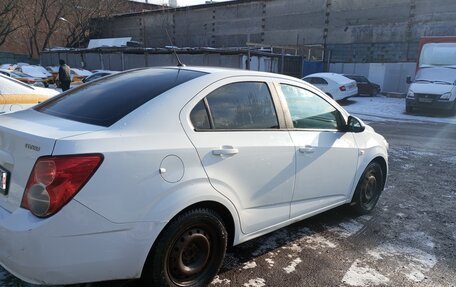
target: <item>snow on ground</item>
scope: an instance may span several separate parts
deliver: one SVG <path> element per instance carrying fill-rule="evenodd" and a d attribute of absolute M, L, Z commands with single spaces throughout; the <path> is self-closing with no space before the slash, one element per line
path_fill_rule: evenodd
<path fill-rule="evenodd" d="M 339 236 L 345 238 L 351 237 L 352 236 L 358 233 L 364 226 L 364 225 L 352 219 L 351 221 L 345 222 L 340 223 L 338 226 L 330 227 L 329 226 L 328 230 L 335 233 Z"/>
<path fill-rule="evenodd" d="M 341 281 L 351 286 L 369 286 L 386 285 L 389 281 L 389 279 L 374 269 L 366 265 L 361 263 L 360 260 L 356 260 L 352 265 L 344 276 Z"/>
<path fill-rule="evenodd" d="M 213 280 L 211 284 L 214 285 L 219 284 L 223 285 L 227 285 L 230 286 L 231 282 L 229 279 L 223 279 L 221 280 L 218 275 L 213 279 Z"/>
<path fill-rule="evenodd" d="M 258 278 L 254 279 L 250 279 L 248 283 L 244 283 L 243 286 L 248 287 L 261 287 L 266 286 L 265 281 L 263 278 Z"/>
<path fill-rule="evenodd" d="M 294 272 L 296 270 L 296 266 L 303 261 L 299 258 L 294 259 L 291 263 L 290 261 L 290 263 L 287 267 L 283 268 L 287 274 Z"/>
<path fill-rule="evenodd" d="M 433 237 L 424 232 L 411 231 L 413 232 L 403 232 L 397 236 L 394 243 L 384 243 L 367 250 L 368 256 L 356 259 L 344 276 L 342 282 L 352 286 L 357 286 L 362 287 L 380 285 L 387 285 L 390 279 L 382 274 L 400 274 L 412 283 L 410 284 L 421 282 L 426 279 L 426 274 L 436 265 L 438 261 L 434 253 L 435 244 Z M 384 262 L 383 266 L 377 263 Z M 376 268 L 370 267 L 375 265 Z"/>
<path fill-rule="evenodd" d="M 243 269 L 251 269 L 257 267 L 257 266 L 256 262 L 252 261 L 250 262 L 248 262 L 244 263 Z"/>
<path fill-rule="evenodd" d="M 383 119 L 381 120 L 405 121 L 419 121 L 426 122 L 447 123 L 456 124 L 456 117 L 441 113 L 437 114 L 436 113 L 428 114 L 417 112 L 413 114 L 405 114 L 405 98 L 389 98 L 381 95 L 373 97 L 353 97 L 340 103 L 348 112 L 357 116 L 363 120 L 367 120 L 369 121 Z"/>

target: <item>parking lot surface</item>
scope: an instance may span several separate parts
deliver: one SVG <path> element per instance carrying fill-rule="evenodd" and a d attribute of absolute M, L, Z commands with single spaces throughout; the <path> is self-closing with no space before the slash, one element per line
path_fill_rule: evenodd
<path fill-rule="evenodd" d="M 374 212 L 370 215 L 356 216 L 342 207 L 292 225 L 235 247 L 228 251 L 223 267 L 210 286 L 244 286 L 248 287 L 267 286 L 456 286 L 456 142 L 456 125 L 439 123 L 383 121 L 379 120 L 370 123 L 377 131 L 385 136 L 390 144 L 390 170 L 387 185 Z M 0 268 L 0 286 L 31 286 L 17 279 Z M 142 286 L 140 281 L 127 281 L 105 282 L 77 286 Z"/>

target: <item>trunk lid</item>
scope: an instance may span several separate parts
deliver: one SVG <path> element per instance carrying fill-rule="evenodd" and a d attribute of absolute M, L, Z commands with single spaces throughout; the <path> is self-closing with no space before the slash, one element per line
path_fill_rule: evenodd
<path fill-rule="evenodd" d="M 56 140 L 75 135 L 96 131 L 102 129 L 101 127 L 81 123 L 59 118 L 41 113 L 31 109 L 14 113 L 0 115 L 0 174 L 2 181 L 0 187 L 0 206 L 10 212 L 13 212 L 20 207 L 23 193 L 32 169 L 37 159 L 42 156 L 48 155 L 52 155 Z M 6 179 L 6 191 L 1 188 L 5 186 Z"/>

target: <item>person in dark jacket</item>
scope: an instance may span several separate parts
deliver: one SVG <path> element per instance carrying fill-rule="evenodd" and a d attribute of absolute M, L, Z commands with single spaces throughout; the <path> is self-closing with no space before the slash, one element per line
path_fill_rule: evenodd
<path fill-rule="evenodd" d="M 60 66 L 59 71 L 59 80 L 61 85 L 62 91 L 65 91 L 69 89 L 70 87 L 71 79 L 70 72 L 70 68 L 69 66 L 65 64 L 65 61 L 60 59 L 59 62 Z"/>

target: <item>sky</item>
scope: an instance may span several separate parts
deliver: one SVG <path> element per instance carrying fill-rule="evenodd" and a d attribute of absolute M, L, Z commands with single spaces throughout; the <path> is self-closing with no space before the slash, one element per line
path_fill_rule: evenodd
<path fill-rule="evenodd" d="M 203 4 L 208 0 L 177 0 L 178 7 L 179 6 L 187 6 L 194 5 Z M 168 4 L 168 0 L 148 0 L 147 2 L 149 3 L 161 5 L 165 4 L 167 5 Z M 229 1 L 231 0 L 213 0 L 213 2 L 222 2 Z M 146 2 L 146 0 L 135 0 L 133 1 L 142 2 Z"/>

